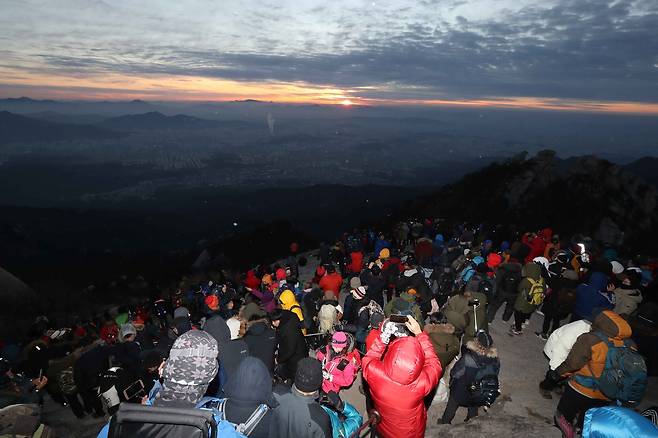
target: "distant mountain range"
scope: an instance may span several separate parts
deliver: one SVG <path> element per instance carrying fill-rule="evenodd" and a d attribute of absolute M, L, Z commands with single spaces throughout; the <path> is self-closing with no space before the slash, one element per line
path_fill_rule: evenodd
<path fill-rule="evenodd" d="M 23 116 L 4 111 L 0 111 L 0 144 L 4 144 L 16 142 L 71 141 L 69 140 L 88 139 L 100 140 L 120 137 L 122 134 L 99 127 L 88 125 L 82 125 L 62 123 L 56 123 Z"/>
<path fill-rule="evenodd" d="M 164 130 L 187 129 L 205 129 L 225 127 L 249 126 L 247 122 L 233 121 L 220 121 L 204 119 L 181 114 L 172 116 L 168 116 L 156 111 L 144 113 L 143 114 L 125 115 L 104 120 L 97 125 L 108 129 L 123 130 Z"/>

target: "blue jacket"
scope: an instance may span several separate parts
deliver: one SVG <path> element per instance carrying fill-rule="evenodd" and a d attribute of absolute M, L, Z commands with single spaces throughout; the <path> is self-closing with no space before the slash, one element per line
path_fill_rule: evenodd
<path fill-rule="evenodd" d="M 244 435 L 238 433 L 230 423 L 222 419 L 223 417 L 219 411 L 212 409 L 215 420 L 217 424 L 217 436 L 223 438 L 244 438 Z M 146 405 L 152 406 L 156 396 L 162 387 L 160 383 L 156 381 L 155 385 L 150 392 Z M 101 430 L 98 434 L 96 438 L 108 438 L 110 420 Z M 208 401 L 217 400 L 209 397 L 204 397 L 195 408 L 202 409 L 206 409 L 201 406 L 207 403 Z"/>
<path fill-rule="evenodd" d="M 606 406 L 608 407 L 594 408 L 590 409 L 586 412 L 582 434 L 582 438 L 641 438 L 658 437 L 658 429 L 651 421 L 630 409 L 616 406 Z"/>
<path fill-rule="evenodd" d="M 598 308 L 603 310 L 615 308 L 611 295 L 607 292 L 608 276 L 600 272 L 593 272 L 587 283 L 584 283 L 578 286 L 576 292 L 576 301 L 573 313 L 581 317 L 591 321 L 593 311 Z"/>
<path fill-rule="evenodd" d="M 358 430 L 362 423 L 363 418 L 355 408 L 350 404 L 344 401 L 344 408 L 342 414 L 345 418 L 345 420 L 341 421 L 337 412 L 329 407 L 322 405 L 322 407 L 329 416 L 331 421 L 332 433 L 332 438 L 348 438 L 355 432 Z"/>

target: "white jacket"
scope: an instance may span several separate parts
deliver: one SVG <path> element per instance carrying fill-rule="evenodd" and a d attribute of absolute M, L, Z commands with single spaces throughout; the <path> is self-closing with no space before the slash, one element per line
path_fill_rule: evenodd
<path fill-rule="evenodd" d="M 577 339 L 581 334 L 589 332 L 591 327 L 591 322 L 584 320 L 580 320 L 565 325 L 557 329 L 551 334 L 546 343 L 543 351 L 549 359 L 550 370 L 554 370 L 561 365 L 566 358 Z"/>

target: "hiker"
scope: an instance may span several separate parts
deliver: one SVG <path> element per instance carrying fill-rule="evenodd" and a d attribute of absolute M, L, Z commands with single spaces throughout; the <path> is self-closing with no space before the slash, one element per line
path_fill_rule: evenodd
<path fill-rule="evenodd" d="M 360 276 L 361 283 L 366 287 L 367 293 L 367 299 L 376 301 L 383 309 L 384 305 L 384 290 L 386 287 L 386 282 L 382 274 L 381 268 L 373 262 L 368 269 L 363 270 Z"/>
<path fill-rule="evenodd" d="M 487 319 L 489 323 L 494 322 L 497 311 L 505 303 L 505 308 L 503 312 L 502 319 L 506 323 L 514 313 L 514 302 L 518 294 L 518 287 L 522 277 L 522 268 L 521 263 L 511 262 L 499 264 L 496 274 L 496 294 L 493 300 L 489 303 L 487 311 Z"/>
<path fill-rule="evenodd" d="M 308 356 L 308 349 L 303 335 L 299 327 L 299 321 L 296 315 L 289 311 L 283 310 L 276 310 L 269 315 L 272 326 L 276 328 L 278 345 L 277 364 L 275 368 L 275 374 L 283 380 L 290 380 L 294 378 L 298 362 L 303 358 Z"/>
<path fill-rule="evenodd" d="M 232 334 L 231 329 L 226 321 L 220 315 L 216 315 L 207 321 L 204 327 L 204 331 L 208 332 L 217 342 L 219 350 L 219 354 L 218 358 L 225 380 L 216 385 L 214 381 L 211 386 L 211 391 L 217 388 L 217 392 L 210 395 L 220 395 L 225 383 L 230 381 L 237 369 L 241 361 L 245 359 L 249 354 L 249 350 L 245 341 L 237 336 L 237 330 L 234 329 Z"/>
<path fill-rule="evenodd" d="M 586 320 L 578 320 L 563 326 L 555 330 L 548 338 L 543 350 L 544 353 L 549 360 L 549 369 L 546 374 L 545 378 L 539 385 L 542 396 L 548 399 L 552 398 L 551 391 L 555 389 L 559 386 L 561 380 L 560 376 L 555 373 L 556 368 L 561 365 L 567 357 L 573 346 L 579 336 L 590 331 L 591 327 L 591 322 Z"/>
<path fill-rule="evenodd" d="M 450 393 L 448 402 L 442 416 L 438 421 L 439 424 L 450 424 L 460 406 L 469 408 L 464 422 L 467 422 L 478 415 L 478 408 L 482 406 L 486 409 L 494 402 L 498 395 L 498 376 L 500 365 L 496 349 L 493 345 L 493 340 L 489 334 L 483 331 L 479 331 L 474 339 L 466 342 L 466 350 L 453 367 L 450 374 Z"/>
<path fill-rule="evenodd" d="M 456 333 L 460 335 L 463 333 L 462 343 L 465 343 L 474 338 L 479 330 L 487 330 L 487 324 L 486 314 L 487 298 L 485 294 L 472 289 L 474 283 L 468 283 L 462 293 L 451 297 L 447 302 L 443 310 L 450 323 L 455 326 Z"/>
<path fill-rule="evenodd" d="M 430 323 L 425 325 L 424 330 L 428 335 L 443 368 L 446 369 L 449 365 L 459 353 L 460 349 L 460 338 L 455 333 L 455 326 L 446 321 L 445 323 L 438 315 L 432 315 L 430 319 Z"/>
<path fill-rule="evenodd" d="M 278 299 L 279 304 L 282 310 L 286 310 L 291 312 L 297 317 L 299 322 L 299 326 L 303 334 L 306 334 L 306 329 L 304 325 L 304 317 L 303 313 L 302 308 L 299 303 L 298 303 L 294 294 L 291 290 L 287 289 L 281 293 Z"/>
<path fill-rule="evenodd" d="M 437 384 L 442 371 L 441 366 L 427 335 L 413 317 L 407 315 L 407 323 L 397 324 L 390 321 L 385 322 L 379 338 L 375 339 L 373 344 L 363 359 L 363 377 L 367 381 L 375 407 L 381 415 L 381 421 L 377 426 L 377 434 L 384 438 L 395 438 L 399 437 L 420 438 L 424 436 L 427 416 L 424 399 Z"/>
<path fill-rule="evenodd" d="M 384 308 L 385 315 L 388 317 L 392 314 L 399 314 L 405 316 L 411 316 L 421 324 L 423 320 L 422 316 L 422 312 L 416 301 L 417 291 L 411 287 L 404 292 L 403 292 L 397 297 L 389 301 Z"/>
<path fill-rule="evenodd" d="M 294 377 L 294 382 L 291 388 L 282 386 L 276 388 L 274 393 L 278 406 L 274 411 L 270 423 L 269 438 L 287 437 L 304 438 L 332 438 L 332 432 L 331 421 L 329 416 L 317 401 L 323 380 L 322 365 L 317 359 L 306 357 L 298 361 Z"/>
<path fill-rule="evenodd" d="M 322 390 L 325 392 L 333 391 L 339 393 L 342 388 L 351 386 L 356 376 L 359 367 L 357 361 L 348 357 L 348 337 L 346 333 L 339 331 L 334 333 L 329 343 L 323 350 L 319 350 L 316 354 L 316 358 L 322 362 L 323 378 Z"/>
<path fill-rule="evenodd" d="M 338 298 L 342 287 L 343 280 L 342 276 L 338 273 L 336 271 L 335 265 L 331 264 L 326 267 L 326 273 L 319 282 L 319 286 L 323 292 L 332 291 L 335 295 L 336 298 Z"/>
<path fill-rule="evenodd" d="M 593 312 L 597 309 L 613 309 L 614 306 L 612 290 L 614 290 L 614 286 L 609 280 L 607 274 L 600 272 L 592 272 L 589 279 L 586 282 L 579 285 L 576 290 L 576 301 L 571 320 L 572 321 L 580 319 L 587 319 L 591 320 Z"/>
<path fill-rule="evenodd" d="M 576 272 L 572 270 L 568 264 L 554 263 L 549 264 L 549 271 L 551 274 L 547 280 L 547 284 L 551 289 L 551 293 L 546 296 L 542 306 L 542 311 L 544 314 L 544 319 L 541 331 L 536 333 L 538 337 L 543 340 L 547 340 L 551 333 L 559 327 L 562 320 L 572 313 L 576 298 L 576 288 L 578 284 L 578 276 Z"/>
<path fill-rule="evenodd" d="M 427 315 L 431 308 L 430 300 L 432 299 L 431 292 L 426 282 L 422 269 L 417 263 L 415 259 L 412 255 L 406 257 L 403 263 L 404 270 L 399 277 L 396 283 L 396 290 L 402 291 L 412 289 L 417 292 L 417 300 L 423 316 Z"/>
<path fill-rule="evenodd" d="M 545 281 L 541 276 L 541 265 L 531 262 L 525 265 L 523 272 L 524 277 L 519 284 L 517 297 L 514 306 L 514 325 L 510 327 L 509 334 L 512 336 L 522 334 L 524 325 L 537 308 L 537 307 L 543 303 L 546 291 Z"/>
<path fill-rule="evenodd" d="M 247 320 L 247 329 L 243 339 L 248 347 L 249 355 L 260 359 L 265 365 L 272 376 L 274 373 L 275 359 L 275 355 L 278 344 L 275 330 L 272 329 L 267 318 L 267 314 L 262 310 L 258 309 L 254 312 L 245 312 L 243 309 L 243 315 Z"/>
<path fill-rule="evenodd" d="M 556 423 L 566 437 L 574 437 L 575 428 L 582 429 L 585 411 L 590 408 L 605 406 L 611 402 L 610 398 L 602 392 L 599 386 L 600 379 L 609 371 L 620 371 L 606 369 L 608 355 L 620 352 L 621 349 L 635 349 L 634 344 L 630 337 L 632 333 L 629 324 L 617 314 L 609 310 L 605 310 L 596 316 L 591 327 L 591 331 L 578 337 L 565 360 L 555 371 L 558 376 L 569 377 L 568 383 L 558 405 L 556 415 Z M 644 372 L 644 387 L 639 386 L 641 397 L 646 386 L 646 366 Z M 626 402 L 640 400 L 621 400 Z M 627 391 L 632 388 L 622 388 Z M 632 396 L 639 396 L 636 392 Z"/>
<path fill-rule="evenodd" d="M 149 394 L 146 402 L 148 406 L 160 407 L 193 408 L 205 408 L 206 404 L 218 399 L 203 398 L 209 384 L 218 372 L 217 357 L 219 353 L 217 343 L 211 335 L 203 331 L 194 330 L 188 332 L 177 338 L 162 369 L 161 382 L 157 382 Z M 217 425 L 217 436 L 238 438 L 239 436 L 231 425 L 222 419 L 220 412 L 213 412 Z M 98 438 L 107 438 L 112 420 L 109 421 L 98 434 Z M 142 429 L 145 436 L 149 433 Z M 199 404 L 203 400 L 203 404 Z"/>
<path fill-rule="evenodd" d="M 642 294 L 638 288 L 633 285 L 632 277 L 628 274 L 622 273 L 617 276 L 621 283 L 613 292 L 615 297 L 615 306 L 613 311 L 621 315 L 631 315 L 637 308 L 643 299 Z"/>
<path fill-rule="evenodd" d="M 253 438 L 267 438 L 269 434 L 270 422 L 273 415 L 273 409 L 279 405 L 274 398 L 272 388 L 272 382 L 270 374 L 262 361 L 254 357 L 248 357 L 241 362 L 232 379 L 227 384 L 225 390 L 226 397 L 219 405 L 219 409 L 223 414 L 224 419 L 235 425 L 248 425 L 252 430 L 248 437 Z M 248 422 L 252 415 L 256 416 Z"/>

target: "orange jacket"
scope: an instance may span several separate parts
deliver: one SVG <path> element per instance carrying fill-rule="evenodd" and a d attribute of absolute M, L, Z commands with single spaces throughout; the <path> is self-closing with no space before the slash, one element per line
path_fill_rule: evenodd
<path fill-rule="evenodd" d="M 574 390 L 587 397 L 600 400 L 609 400 L 597 388 L 590 387 L 578 380 L 576 376 L 599 378 L 604 370 L 608 348 L 607 344 L 593 333 L 598 332 L 604 334 L 616 346 L 622 346 L 632 333 L 630 325 L 620 316 L 612 311 L 608 310 L 602 312 L 595 318 L 590 332 L 579 336 L 565 360 L 556 370 L 559 375 L 571 375 L 569 384 Z"/>

